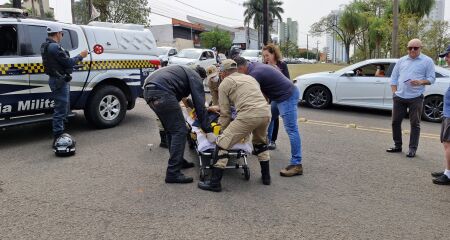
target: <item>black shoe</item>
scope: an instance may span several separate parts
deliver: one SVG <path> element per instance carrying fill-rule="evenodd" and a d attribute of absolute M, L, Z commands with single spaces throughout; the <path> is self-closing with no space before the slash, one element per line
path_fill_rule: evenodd
<path fill-rule="evenodd" d="M 450 179 L 444 174 L 439 177 L 432 180 L 434 184 L 443 185 L 450 185 Z"/>
<path fill-rule="evenodd" d="M 443 175 L 444 175 L 444 171 L 440 171 L 442 172 L 433 172 L 432 171 L 431 176 L 437 178 Z"/>
<path fill-rule="evenodd" d="M 402 152 L 402 148 L 400 147 L 392 147 L 388 149 L 385 151 L 391 153 Z"/>
<path fill-rule="evenodd" d="M 268 149 L 271 150 L 275 150 L 276 148 L 276 143 L 275 142 L 271 142 L 270 144 L 269 142 Z"/>
<path fill-rule="evenodd" d="M 166 176 L 165 181 L 167 183 L 191 183 L 193 182 L 193 178 L 192 177 L 188 177 L 182 174 L 179 174 L 179 175 L 172 177 L 171 175 L 170 177 Z"/>
<path fill-rule="evenodd" d="M 201 182 L 201 180 L 198 184 L 198 187 L 203 190 L 211 191 L 216 192 L 221 192 L 222 188 L 221 187 L 221 181 L 224 169 L 214 168 L 212 168 L 212 173 L 211 178 L 212 179 Z"/>
<path fill-rule="evenodd" d="M 186 169 L 194 167 L 196 165 L 192 162 L 190 162 L 184 159 L 183 160 L 182 165 L 182 169 Z"/>
<path fill-rule="evenodd" d="M 269 161 L 261 161 L 260 164 L 261 168 L 262 182 L 264 185 L 270 185 L 271 183 L 270 170 L 269 165 Z"/>
<path fill-rule="evenodd" d="M 416 150 L 414 149 L 410 149 L 407 155 L 406 156 L 406 157 L 411 158 L 415 157 L 416 153 Z"/>

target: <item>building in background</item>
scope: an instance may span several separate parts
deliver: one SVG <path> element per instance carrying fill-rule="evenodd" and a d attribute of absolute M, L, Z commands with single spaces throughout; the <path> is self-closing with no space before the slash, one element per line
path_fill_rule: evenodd
<path fill-rule="evenodd" d="M 338 63 L 345 62 L 347 61 L 346 56 L 345 47 L 343 43 L 335 33 L 331 32 L 330 32 L 326 34 L 326 36 L 327 62 Z M 342 14 L 342 10 L 336 10 L 331 12 L 331 14 L 335 16 L 335 21 L 336 23 L 340 20 L 339 19 Z"/>
<path fill-rule="evenodd" d="M 280 22 L 279 27 L 279 43 L 281 44 L 290 41 L 295 43 L 298 44 L 298 22 L 296 21 L 292 21 L 292 19 L 288 17 L 286 22 Z"/>
<path fill-rule="evenodd" d="M 426 18 L 433 21 L 443 21 L 445 18 L 445 0 L 435 0 L 435 4 L 432 9 L 430 13 Z"/>
<path fill-rule="evenodd" d="M 190 48 L 194 47 L 199 48 L 201 47 L 200 37 L 200 33 L 204 32 L 205 30 L 204 26 L 200 24 L 196 24 L 176 19 L 172 19 L 172 24 L 156 25 L 151 26 L 150 28 L 155 38 L 157 46 L 170 46 L 174 47 L 178 49 Z"/>

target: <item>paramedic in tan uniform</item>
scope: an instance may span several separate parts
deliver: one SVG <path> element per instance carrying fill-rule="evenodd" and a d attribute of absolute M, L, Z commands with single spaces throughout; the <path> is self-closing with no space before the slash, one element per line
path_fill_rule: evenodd
<path fill-rule="evenodd" d="M 270 181 L 269 162 L 270 158 L 268 149 L 267 130 L 271 117 L 270 108 L 260 89 L 258 82 L 251 76 L 238 73 L 236 61 L 229 59 L 223 61 L 220 71 L 222 81 L 219 86 L 219 94 L 218 101 L 221 115 L 219 119 L 219 123 L 222 127 L 223 133 L 219 135 L 216 141 L 219 156 L 226 154 L 227 150 L 247 137 L 252 133 L 253 137 L 252 140 L 255 154 L 260 162 L 263 184 L 270 185 Z M 221 180 L 223 172 L 228 162 L 228 158 L 221 158 L 212 166 L 212 172 L 211 179 L 204 182 L 199 182 L 198 187 L 202 189 L 217 192 L 221 191 Z M 237 117 L 232 122 L 230 109 L 231 105 L 235 106 L 237 111 Z"/>
<path fill-rule="evenodd" d="M 212 98 L 212 102 L 211 106 L 217 106 L 219 105 L 218 98 L 218 90 L 220 82 L 219 73 L 217 67 L 213 65 L 212 65 L 206 69 L 208 86 Z"/>

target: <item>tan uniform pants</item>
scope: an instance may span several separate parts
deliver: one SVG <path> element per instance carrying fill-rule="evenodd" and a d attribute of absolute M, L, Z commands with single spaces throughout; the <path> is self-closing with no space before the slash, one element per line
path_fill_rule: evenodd
<path fill-rule="evenodd" d="M 243 139 L 247 137 L 251 134 L 253 135 L 252 140 L 253 145 L 263 144 L 267 145 L 268 142 L 267 137 L 267 132 L 268 126 L 270 122 L 270 117 L 257 117 L 259 118 L 236 119 L 232 121 L 229 125 L 217 139 L 217 144 L 221 149 L 225 149 L 219 151 L 219 155 L 226 154 L 228 149 L 229 149 L 234 145 L 238 143 Z M 257 155 L 259 161 L 270 161 L 270 156 L 269 151 L 264 151 Z M 228 158 L 224 158 L 218 160 L 214 165 L 214 167 L 219 168 L 225 168 L 228 162 Z"/>

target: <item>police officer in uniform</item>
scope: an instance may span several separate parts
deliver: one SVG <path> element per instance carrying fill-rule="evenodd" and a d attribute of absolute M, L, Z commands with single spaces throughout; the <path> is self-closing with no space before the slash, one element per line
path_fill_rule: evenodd
<path fill-rule="evenodd" d="M 214 141 L 215 137 L 209 123 L 205 106 L 205 97 L 203 84 L 203 80 L 206 76 L 206 70 L 198 66 L 195 70 L 185 66 L 173 65 L 158 70 L 151 74 L 146 80 L 144 84 L 144 97 L 149 106 L 156 114 L 160 120 L 165 130 L 167 143 L 170 154 L 167 167 L 165 181 L 167 183 L 189 183 L 193 182 L 193 178 L 184 175 L 180 169 L 185 168 L 186 162 L 183 157 L 188 131 L 182 111 L 179 102 L 183 99 L 191 95 L 197 118 L 203 131 L 206 133 L 208 140 Z"/>
<path fill-rule="evenodd" d="M 64 133 L 64 125 L 70 106 L 70 88 L 69 83 L 71 79 L 71 74 L 75 65 L 88 55 L 87 50 L 83 50 L 80 54 L 72 58 L 71 59 L 69 53 L 60 44 L 64 34 L 61 26 L 57 24 L 47 26 L 48 37 L 41 47 L 41 53 L 46 74 L 49 75 L 49 85 L 53 94 L 54 102 L 53 127 L 53 137 L 54 135 L 53 148 L 56 140 Z"/>

